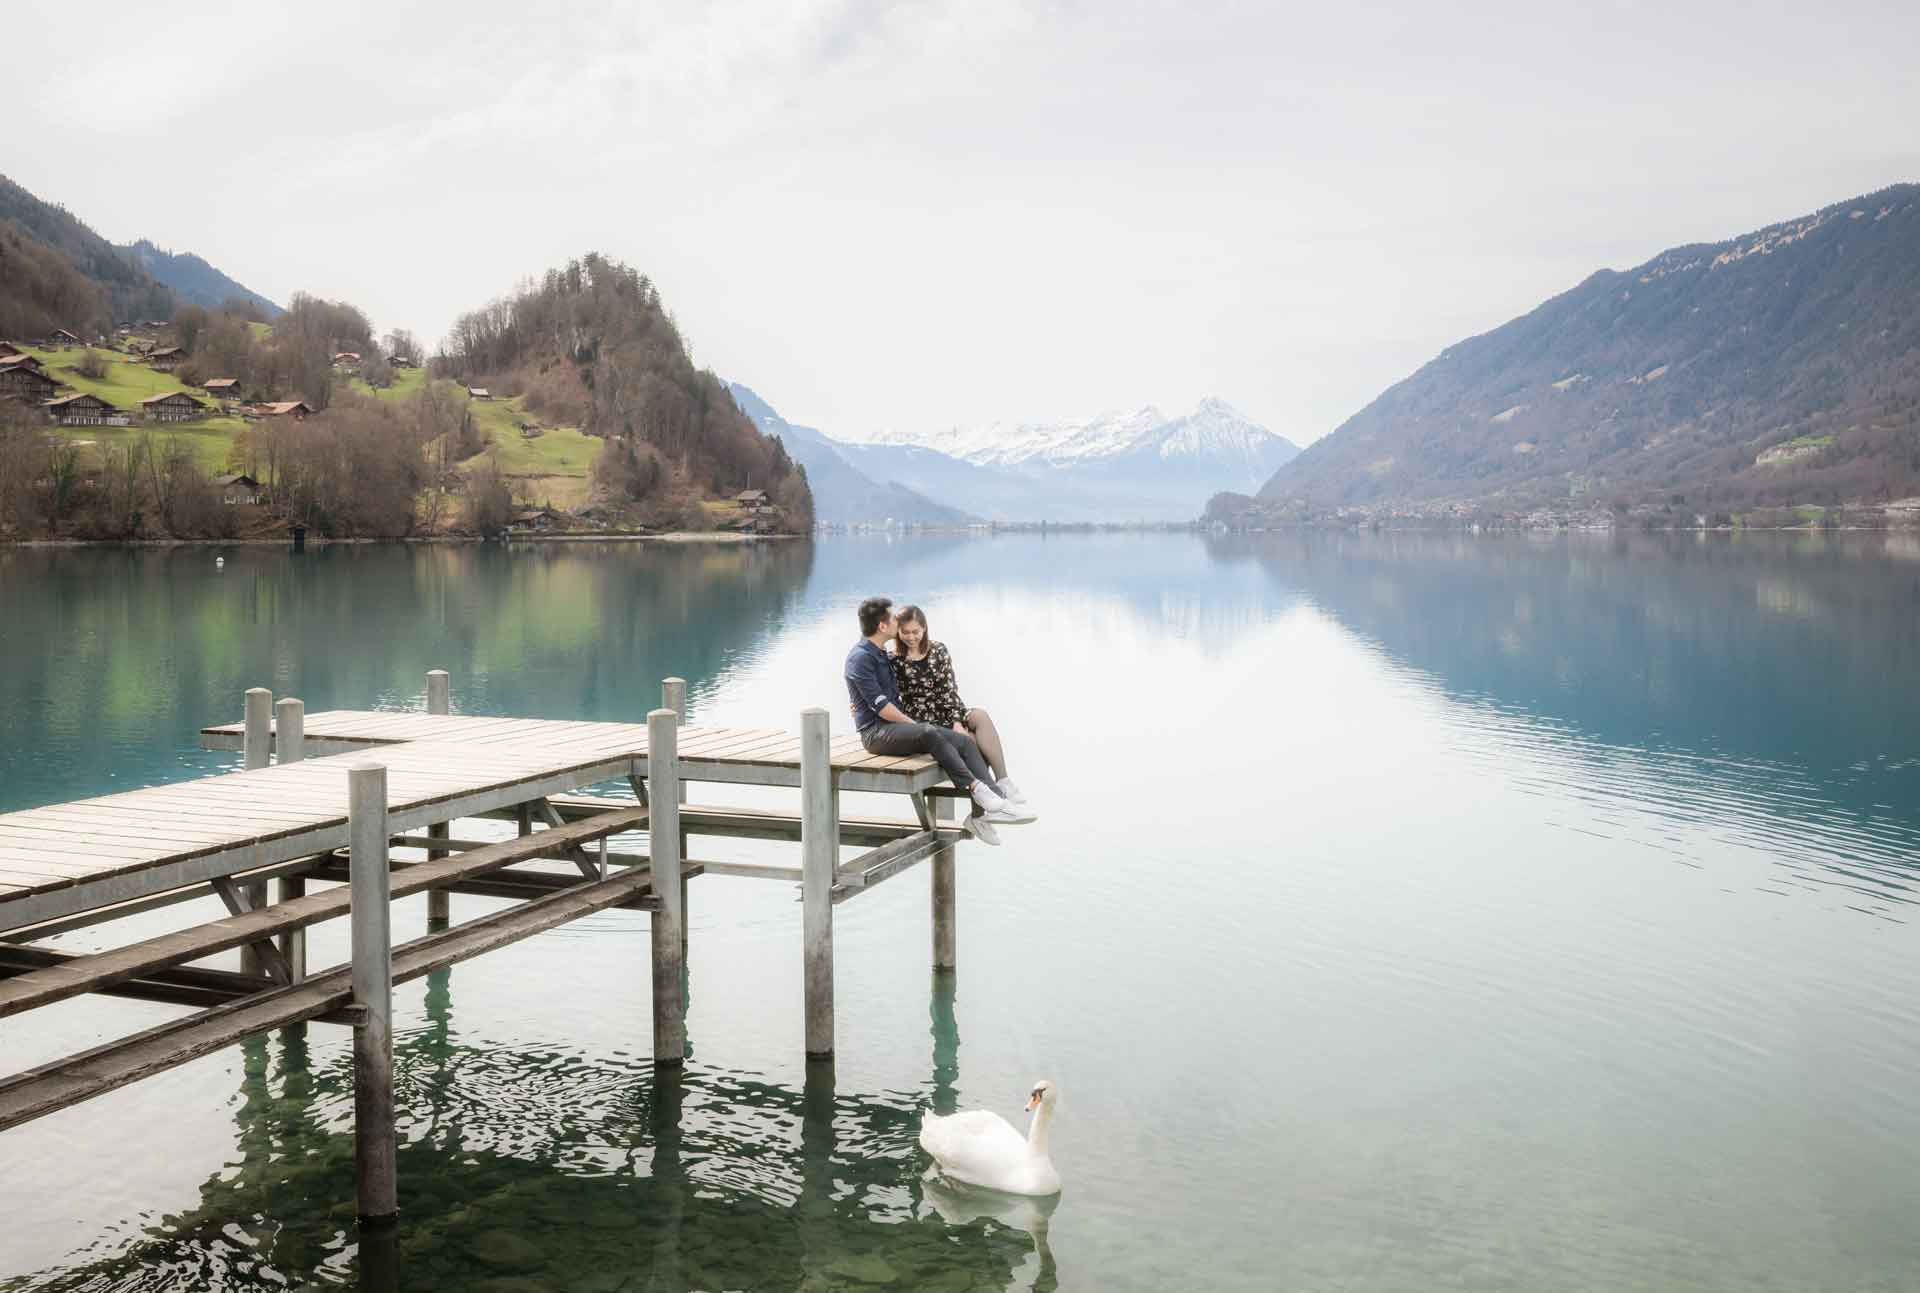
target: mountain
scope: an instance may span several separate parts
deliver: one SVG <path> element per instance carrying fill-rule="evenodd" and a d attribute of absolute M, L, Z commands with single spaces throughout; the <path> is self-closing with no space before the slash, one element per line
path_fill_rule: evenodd
<path fill-rule="evenodd" d="M 61 327 L 87 337 L 105 333 L 119 320 L 171 317 L 173 294 L 65 208 L 44 201 L 0 174 L 0 335 L 39 336 Z"/>
<path fill-rule="evenodd" d="M 270 320 L 284 312 L 277 304 L 230 278 L 197 255 L 164 251 L 148 240 L 142 239 L 118 248 L 158 282 L 170 288 L 181 301 L 216 310 L 236 298 L 255 306 Z"/>
<path fill-rule="evenodd" d="M 1580 498 L 1604 505 L 1692 510 L 1887 501 L 1920 491 L 1920 188 L 1907 183 L 1719 243 L 1675 247 L 1628 271 L 1602 270 L 1518 319 L 1450 347 L 1276 472 L 1258 494 L 1268 513 L 1304 516 L 1339 506 L 1426 507 L 1464 503 L 1527 507 Z"/>
<path fill-rule="evenodd" d="M 545 423 L 570 426 L 606 441 L 592 468 L 597 495 L 608 508 L 634 513 L 639 523 L 681 526 L 710 522 L 704 503 L 730 499 L 744 491 L 764 491 L 775 510 L 759 518 L 802 534 L 813 528 L 813 503 L 806 476 L 779 440 L 768 437 L 743 413 L 715 373 L 695 368 L 682 335 L 651 279 L 625 264 L 592 252 L 456 319 L 431 372 L 514 399 Z"/>
<path fill-rule="evenodd" d="M 860 443 L 838 446 L 856 467 L 998 520 L 1124 521 L 1187 520 L 1199 501 L 1220 490 L 1251 491 L 1300 450 L 1289 441 L 1259 425 L 1224 402 L 1209 397 L 1188 413 L 1170 418 L 1151 405 L 1133 411 L 1062 422 L 1005 424 L 931 431 L 887 431 Z"/>
<path fill-rule="evenodd" d="M 898 483 L 876 481 L 849 462 L 837 444 L 815 428 L 789 423 L 749 387 L 735 381 L 727 386 L 740 410 L 767 435 L 779 438 L 792 458 L 804 468 L 813 495 L 816 520 L 830 524 L 881 523 L 888 519 L 934 526 L 960 526 L 978 519 L 965 512 L 946 506 Z"/>

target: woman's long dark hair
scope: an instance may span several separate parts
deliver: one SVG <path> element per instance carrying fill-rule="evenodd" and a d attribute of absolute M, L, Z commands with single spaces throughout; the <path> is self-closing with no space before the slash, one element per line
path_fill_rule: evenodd
<path fill-rule="evenodd" d="M 931 637 L 927 619 L 923 610 L 918 605 L 907 605 L 896 611 L 896 623 L 910 621 L 919 625 L 923 632 L 923 649 L 930 656 L 934 643 Z M 899 639 L 903 657 L 911 656 L 907 648 L 904 639 Z"/>

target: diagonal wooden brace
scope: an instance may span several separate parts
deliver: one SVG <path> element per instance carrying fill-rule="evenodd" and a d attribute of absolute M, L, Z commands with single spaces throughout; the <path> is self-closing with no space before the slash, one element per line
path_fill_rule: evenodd
<path fill-rule="evenodd" d="M 284 954 L 271 938 L 246 945 L 253 950 L 269 977 L 280 984 L 290 984 L 294 981 L 291 967 Z M 209 883 L 232 915 L 239 916 L 254 910 L 248 891 L 228 877 L 216 877 Z"/>

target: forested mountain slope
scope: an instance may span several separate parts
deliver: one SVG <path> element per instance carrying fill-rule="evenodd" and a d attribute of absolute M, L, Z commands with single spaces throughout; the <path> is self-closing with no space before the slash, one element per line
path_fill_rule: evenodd
<path fill-rule="evenodd" d="M 1573 498 L 1633 505 L 1677 498 L 1692 508 L 1882 501 L 1920 494 L 1920 185 L 1893 187 L 1724 242 L 1674 248 L 1627 272 L 1604 270 L 1518 319 L 1451 347 L 1276 472 L 1258 495 L 1267 513 L 1300 516 L 1344 505 L 1441 504 L 1460 501 L 1523 507 Z"/>
<path fill-rule="evenodd" d="M 596 484 L 600 494 L 644 503 L 663 491 L 682 491 L 696 498 L 721 499 L 746 490 L 765 490 L 778 509 L 781 527 L 805 532 L 814 521 L 806 475 L 777 441 L 761 434 L 713 372 L 695 369 L 677 327 L 649 279 L 619 262 L 592 253 L 456 321 L 434 371 L 520 399 L 530 411 L 604 439 L 607 447 L 595 462 Z"/>

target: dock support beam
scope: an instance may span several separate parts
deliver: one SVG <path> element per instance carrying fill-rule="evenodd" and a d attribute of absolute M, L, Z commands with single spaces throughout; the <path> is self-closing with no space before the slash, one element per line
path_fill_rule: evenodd
<path fill-rule="evenodd" d="M 271 690 L 264 688 L 250 688 L 244 694 L 244 739 L 243 752 L 244 766 L 249 770 L 269 767 L 272 739 L 273 701 Z M 267 886 L 262 880 L 237 885 L 249 909 L 264 907 L 267 902 Z M 240 950 L 240 969 L 244 974 L 265 975 L 264 961 L 250 945 Z"/>
<path fill-rule="evenodd" d="M 679 1065 L 684 1061 L 685 1037 L 683 982 L 684 959 L 682 929 L 684 919 L 680 819 L 680 783 L 677 753 L 677 717 L 673 710 L 662 708 L 648 714 L 648 750 L 649 850 L 653 892 L 660 904 L 650 921 L 653 1016 L 653 1052 L 656 1065 Z"/>
<path fill-rule="evenodd" d="M 833 935 L 832 896 L 838 853 L 837 805 L 830 760 L 829 718 L 826 710 L 816 707 L 801 711 L 801 828 L 804 970 L 805 1053 L 808 1059 L 830 1059 L 834 1049 Z"/>
<path fill-rule="evenodd" d="M 304 760 L 304 703 L 296 698 L 284 698 L 276 703 L 276 754 L 278 763 L 283 765 Z M 307 930 L 303 927 L 281 933 L 277 940 L 280 952 L 288 967 L 291 983 L 299 983 L 306 978 Z M 305 895 L 306 884 L 304 875 L 290 874 L 276 881 L 276 901 L 282 903 Z"/>
<path fill-rule="evenodd" d="M 931 860 L 932 960 L 935 974 L 949 974 L 955 971 L 957 947 L 956 926 L 957 907 L 955 847 L 950 844 L 934 850 Z M 955 812 L 953 800 L 944 796 L 932 800 L 935 822 L 951 821 Z"/>
<path fill-rule="evenodd" d="M 361 1015 L 354 1027 L 353 1060 L 355 1099 L 355 1165 L 358 1217 L 363 1228 L 390 1225 L 397 1216 L 396 1148 L 391 1026 L 392 973 L 390 927 L 390 878 L 388 856 L 387 772 L 383 765 L 362 763 L 349 770 L 352 980 L 353 1000 Z"/>
<path fill-rule="evenodd" d="M 427 672 L 427 712 L 433 715 L 450 715 L 450 688 L 448 671 L 438 669 Z M 427 927 L 429 931 L 448 929 L 451 922 L 451 892 L 446 889 L 429 890 L 427 897 Z M 428 826 L 427 833 L 430 838 L 449 838 L 450 830 L 448 822 Z M 429 849 L 429 861 L 446 856 L 446 851 Z"/>

